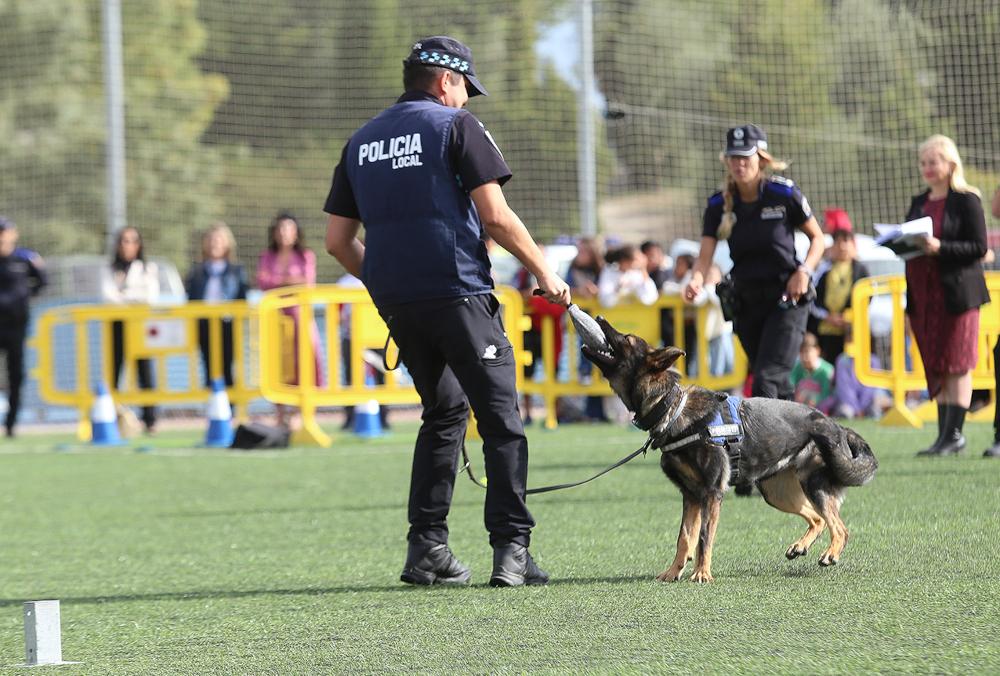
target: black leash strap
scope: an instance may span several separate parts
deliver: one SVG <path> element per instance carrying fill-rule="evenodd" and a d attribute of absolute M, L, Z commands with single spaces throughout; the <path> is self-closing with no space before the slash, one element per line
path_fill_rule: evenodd
<path fill-rule="evenodd" d="M 653 439 L 649 436 L 643 446 L 615 463 L 589 478 L 576 482 L 540 487 L 526 490 L 526 495 L 538 494 L 575 487 L 590 482 L 611 471 L 627 463 L 639 455 L 644 455 L 652 443 Z M 471 463 L 468 456 L 464 442 L 462 449 L 465 465 L 462 469 L 464 469 L 471 480 L 478 485 L 483 487 L 487 486 L 485 480 L 480 480 L 475 477 L 471 467 Z"/>
<path fill-rule="evenodd" d="M 390 315 L 384 319 L 387 327 L 387 335 L 382 354 L 382 361 L 385 372 L 393 371 L 399 368 L 401 361 L 401 349 L 397 357 L 395 366 L 390 367 L 388 361 L 389 347 L 392 340 L 391 327 L 393 316 Z"/>

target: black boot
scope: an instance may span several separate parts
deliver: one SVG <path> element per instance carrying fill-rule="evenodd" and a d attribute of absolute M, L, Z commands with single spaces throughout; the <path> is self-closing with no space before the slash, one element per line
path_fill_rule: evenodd
<path fill-rule="evenodd" d="M 953 404 L 945 404 L 944 409 L 945 422 L 941 437 L 933 446 L 916 454 L 920 456 L 941 456 L 958 454 L 966 447 L 966 440 L 962 433 L 965 417 L 968 409 L 962 406 Z"/>
<path fill-rule="evenodd" d="M 490 586 L 499 587 L 505 587 L 527 585 L 546 585 L 550 576 L 536 565 L 526 547 L 513 543 L 499 544 L 494 547 L 494 555 L 493 570 L 489 582 Z"/>
<path fill-rule="evenodd" d="M 1000 430 L 995 436 L 993 444 L 983 452 L 983 457 L 989 457 L 1000 458 Z"/>
<path fill-rule="evenodd" d="M 937 425 L 938 431 L 937 436 L 930 446 L 918 452 L 917 456 L 937 455 L 934 449 L 940 445 L 944 433 L 946 414 L 946 407 L 949 405 L 937 403 Z"/>
<path fill-rule="evenodd" d="M 404 582 L 417 585 L 431 585 L 435 584 L 458 585 L 468 584 L 471 576 L 470 570 L 454 556 L 447 544 L 419 540 L 409 543 L 406 561 L 400 579 Z"/>

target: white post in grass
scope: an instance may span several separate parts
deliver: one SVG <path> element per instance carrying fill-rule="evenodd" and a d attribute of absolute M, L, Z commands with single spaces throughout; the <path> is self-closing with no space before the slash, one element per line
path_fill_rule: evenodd
<path fill-rule="evenodd" d="M 62 664 L 60 609 L 58 600 L 24 602 L 25 650 L 27 666 Z"/>

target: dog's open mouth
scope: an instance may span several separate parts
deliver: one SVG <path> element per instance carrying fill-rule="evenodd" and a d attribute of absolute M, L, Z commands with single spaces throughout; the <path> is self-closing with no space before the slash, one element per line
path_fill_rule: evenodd
<path fill-rule="evenodd" d="M 586 357 L 597 365 L 613 366 L 615 362 L 615 356 L 611 347 L 607 344 L 599 348 L 595 349 L 585 343 L 581 349 Z"/>

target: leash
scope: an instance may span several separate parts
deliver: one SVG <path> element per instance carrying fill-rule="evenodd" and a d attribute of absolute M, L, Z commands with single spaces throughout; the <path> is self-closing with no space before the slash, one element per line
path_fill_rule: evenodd
<path fill-rule="evenodd" d="M 537 494 L 570 488 L 582 485 L 594 480 L 615 469 L 627 463 L 639 455 L 645 455 L 653 441 L 652 437 L 648 437 L 644 445 L 630 454 L 596 474 L 584 480 L 529 489 L 525 491 L 526 495 Z M 465 471 L 470 479 L 476 484 L 482 487 L 486 488 L 486 479 L 477 479 L 472 470 L 466 447 L 463 440 L 462 450 L 464 465 L 459 471 Z"/>

